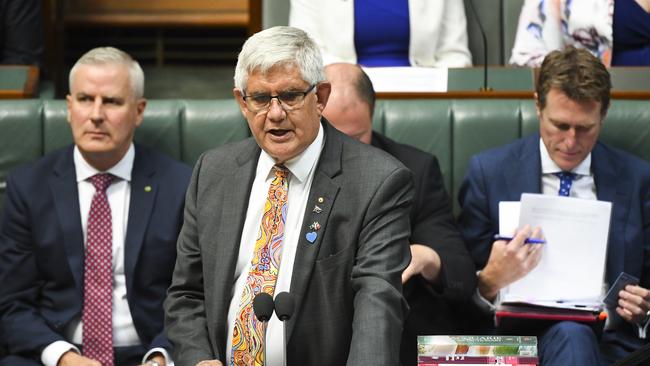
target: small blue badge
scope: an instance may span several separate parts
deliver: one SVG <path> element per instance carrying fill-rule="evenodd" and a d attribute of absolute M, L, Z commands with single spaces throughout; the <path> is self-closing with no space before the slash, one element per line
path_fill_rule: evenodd
<path fill-rule="evenodd" d="M 314 243 L 317 238 L 317 233 L 313 231 L 312 232 L 308 232 L 306 235 L 306 239 L 311 243 Z"/>

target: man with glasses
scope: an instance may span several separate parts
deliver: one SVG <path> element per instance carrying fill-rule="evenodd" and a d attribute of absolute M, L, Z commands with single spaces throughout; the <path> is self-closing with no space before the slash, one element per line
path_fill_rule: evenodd
<path fill-rule="evenodd" d="M 251 129 L 253 138 L 207 152 L 199 159 L 188 191 L 184 225 L 179 238 L 177 263 L 165 305 L 167 333 L 174 346 L 176 362 L 183 365 L 296 365 L 399 365 L 399 347 L 406 306 L 401 290 L 401 274 L 410 262 L 408 214 L 413 194 L 411 174 L 403 165 L 389 155 L 346 136 L 332 127 L 321 115 L 330 94 L 330 84 L 324 81 L 322 59 L 316 43 L 303 31 L 289 27 L 274 27 L 252 36 L 242 47 L 235 73 L 235 97 Z M 268 323 L 259 322 L 253 314 L 251 303 L 260 293 L 275 294 L 287 292 L 293 295 L 295 310 L 284 326 L 274 315 Z"/>

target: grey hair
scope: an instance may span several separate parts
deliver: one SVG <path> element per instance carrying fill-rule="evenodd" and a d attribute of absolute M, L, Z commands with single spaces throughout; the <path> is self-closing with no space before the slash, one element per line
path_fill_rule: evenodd
<path fill-rule="evenodd" d="M 250 37 L 244 44 L 239 54 L 234 77 L 234 84 L 237 89 L 244 91 L 250 74 L 254 72 L 261 72 L 264 76 L 272 67 L 294 65 L 299 68 L 303 79 L 311 85 L 325 80 L 322 57 L 319 48 L 312 38 L 301 29 L 285 26 L 276 26 L 257 33 Z"/>
<path fill-rule="evenodd" d="M 138 62 L 133 59 L 130 55 L 123 51 L 113 47 L 98 47 L 87 52 L 79 58 L 70 71 L 69 76 L 69 84 L 71 88 L 76 73 L 80 65 L 95 65 L 118 64 L 123 64 L 128 68 L 131 87 L 133 94 L 136 98 L 140 98 L 144 96 L 144 73 Z"/>

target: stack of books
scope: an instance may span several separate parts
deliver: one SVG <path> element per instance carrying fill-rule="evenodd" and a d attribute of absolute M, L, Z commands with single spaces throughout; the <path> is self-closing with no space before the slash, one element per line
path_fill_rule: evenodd
<path fill-rule="evenodd" d="M 533 366 L 538 364 L 537 341 L 536 336 L 513 336 L 497 335 L 491 336 L 472 335 L 468 336 L 418 336 L 418 366 L 440 366 L 461 364 L 466 365 L 502 365 Z"/>

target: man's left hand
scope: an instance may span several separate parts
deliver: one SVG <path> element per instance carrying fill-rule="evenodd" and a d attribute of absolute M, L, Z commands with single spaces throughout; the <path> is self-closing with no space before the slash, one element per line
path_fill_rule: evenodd
<path fill-rule="evenodd" d="M 150 357 L 147 361 L 151 360 L 155 361 L 161 366 L 166 366 L 166 362 L 164 356 L 159 353 L 154 353 L 154 356 Z M 145 362 L 142 366 L 151 366 L 151 364 Z"/>
<path fill-rule="evenodd" d="M 638 324 L 646 320 L 648 312 L 650 309 L 650 291 L 642 287 L 634 285 L 627 285 L 624 290 L 620 291 L 619 296 L 618 306 L 615 311 L 624 319 L 629 322 Z"/>
<path fill-rule="evenodd" d="M 411 256 L 411 261 L 402 274 L 402 283 L 406 283 L 410 278 L 419 274 L 423 276 L 424 279 L 431 283 L 435 283 L 439 276 L 441 268 L 441 259 L 436 251 L 427 246 L 419 244 L 410 244 Z"/>

